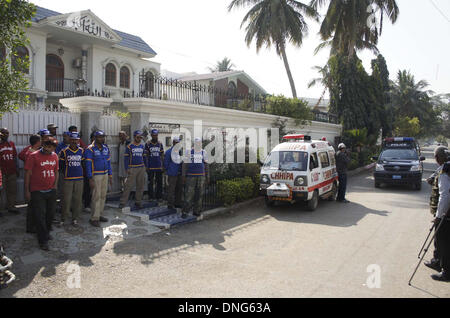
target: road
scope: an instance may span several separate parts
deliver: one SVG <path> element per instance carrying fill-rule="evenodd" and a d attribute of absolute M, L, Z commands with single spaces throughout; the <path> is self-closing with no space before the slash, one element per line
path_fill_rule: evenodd
<path fill-rule="evenodd" d="M 433 281 L 430 276 L 433 272 L 424 266 L 420 267 L 412 287 L 408 286 L 408 280 L 418 261 L 417 254 L 428 232 L 432 218 L 428 210 L 430 188 L 425 182 L 421 191 L 395 187 L 374 189 L 372 174 L 366 173 L 350 178 L 348 198 L 352 203 L 320 202 L 318 210 L 312 213 L 300 206 L 278 206 L 268 210 L 262 202 L 245 209 L 152 235 L 108 245 L 99 251 L 72 256 L 70 260 L 58 261 L 18 269 L 20 280 L 8 289 L 0 292 L 0 297 L 370 297 L 450 297 L 450 284 Z M 67 280 L 72 281 L 69 264 L 80 264 L 80 288 L 68 288 Z M 427 149 L 426 171 L 433 170 L 436 166 L 432 161 L 431 149 Z M 431 173 L 425 172 L 424 179 Z"/>

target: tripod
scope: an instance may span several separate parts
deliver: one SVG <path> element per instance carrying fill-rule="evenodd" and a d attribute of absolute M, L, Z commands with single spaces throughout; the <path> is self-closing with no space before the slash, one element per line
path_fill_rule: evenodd
<path fill-rule="evenodd" d="M 423 250 L 424 251 L 423 254 L 410 279 L 408 285 L 411 286 L 411 283 L 420 265 L 425 257 L 425 256 L 434 240 L 436 239 L 437 234 L 443 223 L 447 217 L 449 211 L 447 211 L 447 212 L 442 218 L 431 240 L 428 244 L 425 249 L 423 249 L 425 246 L 429 238 L 434 227 L 434 226 L 430 229 L 430 233 L 429 233 L 427 238 L 419 254 L 419 258 L 422 251 Z"/>

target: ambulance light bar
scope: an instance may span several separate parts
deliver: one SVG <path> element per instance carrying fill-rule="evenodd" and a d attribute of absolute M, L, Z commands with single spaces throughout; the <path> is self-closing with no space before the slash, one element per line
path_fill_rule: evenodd
<path fill-rule="evenodd" d="M 283 137 L 283 140 L 288 140 L 292 141 L 295 140 L 310 141 L 312 140 L 311 136 L 296 134 L 290 134 L 292 135 L 287 135 Z"/>
<path fill-rule="evenodd" d="M 415 140 L 414 138 L 410 137 L 397 137 L 393 138 L 387 138 L 386 137 L 385 142 L 414 142 Z"/>

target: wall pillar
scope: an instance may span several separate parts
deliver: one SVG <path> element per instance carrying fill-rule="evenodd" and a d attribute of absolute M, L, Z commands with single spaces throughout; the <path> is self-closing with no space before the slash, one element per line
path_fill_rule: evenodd
<path fill-rule="evenodd" d="M 114 100 L 107 98 L 87 96 L 82 96 L 84 97 L 80 97 L 61 99 L 60 101 L 63 105 L 65 107 L 69 108 L 70 111 L 80 113 L 80 123 L 79 131 L 82 132 L 82 139 L 86 144 L 90 144 L 90 135 L 92 131 L 100 127 L 101 114 L 102 115 L 105 107 L 109 107 Z"/>

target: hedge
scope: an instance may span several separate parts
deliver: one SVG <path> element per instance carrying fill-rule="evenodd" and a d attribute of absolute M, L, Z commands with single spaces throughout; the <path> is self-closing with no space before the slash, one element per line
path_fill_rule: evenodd
<path fill-rule="evenodd" d="M 245 201 L 258 196 L 259 190 L 259 179 L 256 175 L 254 178 L 249 177 L 241 178 L 237 178 L 229 180 L 222 180 L 217 182 L 219 199 L 227 206 L 233 205 L 233 204 Z"/>

